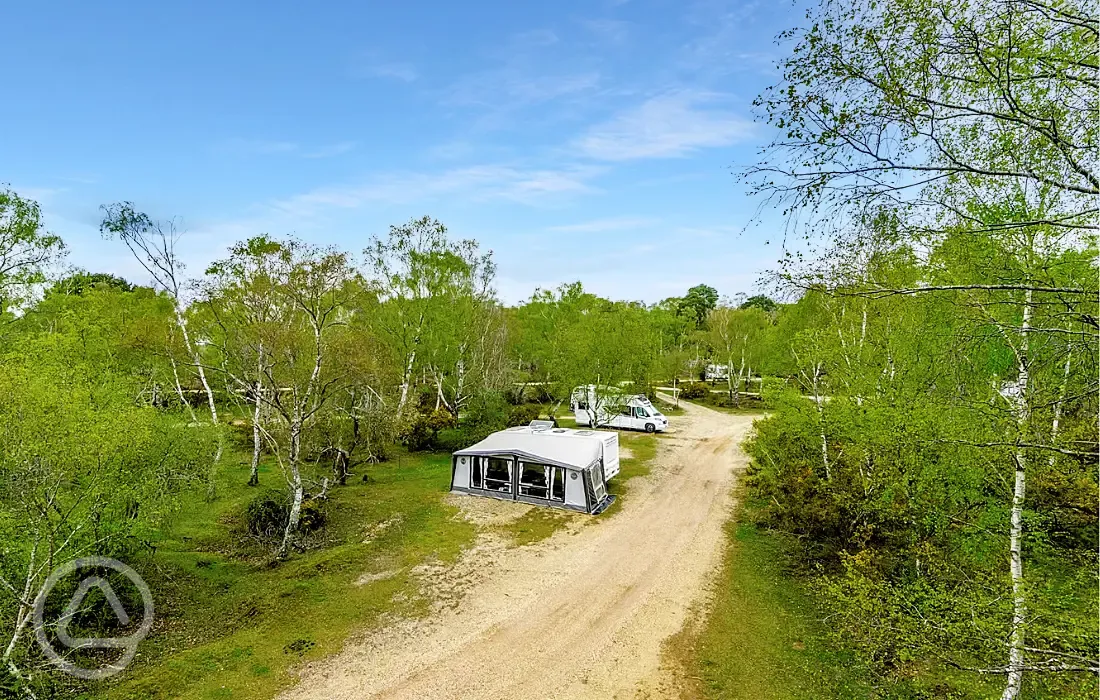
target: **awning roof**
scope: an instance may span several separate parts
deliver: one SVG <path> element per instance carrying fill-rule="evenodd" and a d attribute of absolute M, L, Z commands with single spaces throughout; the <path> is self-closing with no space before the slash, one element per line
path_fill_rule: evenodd
<path fill-rule="evenodd" d="M 547 432 L 521 432 L 501 431 L 491 435 L 472 446 L 455 452 L 459 456 L 467 456 L 511 454 L 536 462 L 576 469 L 583 469 L 600 459 L 602 446 L 598 440 L 573 439 Z"/>

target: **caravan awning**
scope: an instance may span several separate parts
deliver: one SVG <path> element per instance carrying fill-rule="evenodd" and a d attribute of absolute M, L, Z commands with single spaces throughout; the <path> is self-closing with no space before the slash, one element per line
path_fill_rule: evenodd
<path fill-rule="evenodd" d="M 485 456 L 505 454 L 513 454 L 531 461 L 550 465 L 583 470 L 601 458 L 601 444 L 597 441 L 571 439 L 557 435 L 549 431 L 531 432 L 519 432 L 501 431 L 492 435 L 470 447 L 453 453 L 458 456 Z"/>

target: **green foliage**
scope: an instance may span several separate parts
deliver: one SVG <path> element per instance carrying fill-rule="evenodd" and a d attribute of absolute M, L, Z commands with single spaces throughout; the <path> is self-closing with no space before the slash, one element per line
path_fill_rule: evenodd
<path fill-rule="evenodd" d="M 687 316 L 693 320 L 697 328 L 702 328 L 705 324 L 709 313 L 716 307 L 719 297 L 717 290 L 707 285 L 700 284 L 690 288 L 679 304 L 679 312 Z"/>
<path fill-rule="evenodd" d="M 512 426 L 527 425 L 539 418 L 541 413 L 539 405 L 527 404 L 513 407 L 509 414 L 507 423 Z"/>
<path fill-rule="evenodd" d="M 769 297 L 762 295 L 755 295 L 746 299 L 738 308 L 744 310 L 755 308 L 769 314 L 773 313 L 778 309 L 778 305 Z"/>
<path fill-rule="evenodd" d="M 135 287 L 124 279 L 109 273 L 95 273 L 79 270 L 51 284 L 44 293 L 45 297 L 60 294 L 64 295 L 71 294 L 81 295 L 93 290 L 113 289 L 125 292 L 132 292 Z"/>
<path fill-rule="evenodd" d="M 67 249 L 60 237 L 45 230 L 42 221 L 41 210 L 37 202 L 21 197 L 11 189 L 0 189 L 0 260 L 4 261 L 0 273 L 0 316 L 22 307 L 28 300 L 35 285 L 45 282 L 48 265 L 62 259 Z"/>
<path fill-rule="evenodd" d="M 693 382 L 680 385 L 680 396 L 685 399 L 692 400 L 698 400 L 706 397 L 710 390 L 710 386 L 705 382 Z"/>
<path fill-rule="evenodd" d="M 253 535 L 267 539 L 274 539 L 281 535 L 289 517 L 290 503 L 285 491 L 270 490 L 255 496 L 249 503 L 246 512 L 247 531 Z"/>

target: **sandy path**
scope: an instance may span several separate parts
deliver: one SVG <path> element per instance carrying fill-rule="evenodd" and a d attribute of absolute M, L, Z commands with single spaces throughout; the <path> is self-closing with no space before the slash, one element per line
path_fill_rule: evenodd
<path fill-rule="evenodd" d="M 661 643 L 682 628 L 691 605 L 705 598 L 707 575 L 720 563 L 723 522 L 729 511 L 731 485 L 748 460 L 738 446 L 751 427 L 752 417 L 734 416 L 688 405 L 685 416 L 671 419 L 675 431 L 663 439 L 650 476 L 636 479 L 622 510 L 609 518 L 561 533 L 529 547 L 474 549 L 457 568 L 467 567 L 463 577 L 473 580 L 458 605 L 427 620 L 399 624 L 348 645 L 340 654 L 302 669 L 302 682 L 284 698 L 352 699 L 369 698 L 496 698 L 512 700 L 558 698 L 656 698 L 673 696 L 675 683 L 661 667 Z"/>

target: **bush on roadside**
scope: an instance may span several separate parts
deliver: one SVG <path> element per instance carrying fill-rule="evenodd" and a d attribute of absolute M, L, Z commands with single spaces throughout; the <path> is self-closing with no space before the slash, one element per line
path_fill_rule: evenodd
<path fill-rule="evenodd" d="M 528 425 L 532 421 L 538 419 L 541 413 L 539 405 L 525 404 L 513 408 L 509 415 L 508 422 L 510 426 Z"/>
<path fill-rule="evenodd" d="M 709 386 L 704 382 L 693 382 L 693 383 L 682 385 L 680 389 L 680 397 L 689 400 L 698 400 L 707 396 L 709 392 Z"/>

